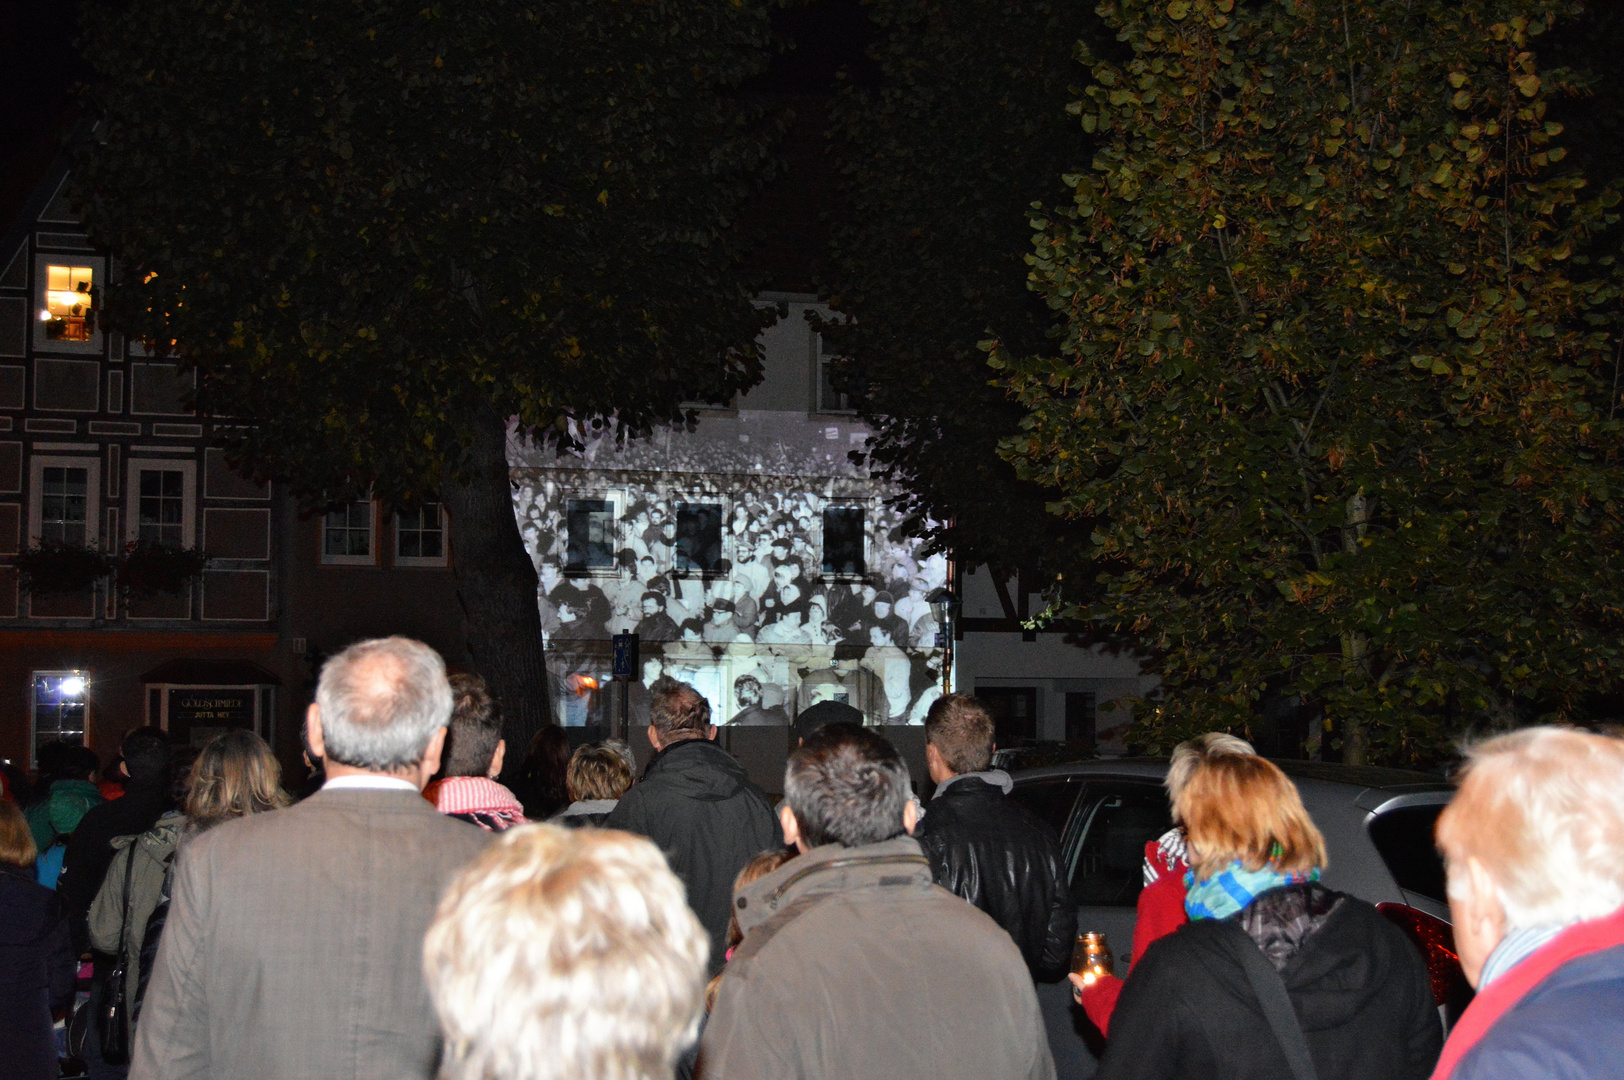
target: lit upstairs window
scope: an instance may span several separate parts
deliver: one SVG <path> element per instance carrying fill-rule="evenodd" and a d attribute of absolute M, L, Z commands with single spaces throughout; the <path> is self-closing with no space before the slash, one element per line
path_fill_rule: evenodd
<path fill-rule="evenodd" d="M 47 264 L 46 307 L 38 314 L 45 326 L 47 340 L 89 342 L 94 328 L 93 269 L 89 267 Z"/>

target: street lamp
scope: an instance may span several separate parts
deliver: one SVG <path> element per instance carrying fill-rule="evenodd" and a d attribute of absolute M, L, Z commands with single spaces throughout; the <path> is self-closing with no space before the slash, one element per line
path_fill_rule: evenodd
<path fill-rule="evenodd" d="M 937 625 L 943 651 L 942 666 L 943 694 L 953 692 L 954 625 L 961 606 L 959 598 L 949 588 L 942 586 L 930 593 L 927 600 Z"/>

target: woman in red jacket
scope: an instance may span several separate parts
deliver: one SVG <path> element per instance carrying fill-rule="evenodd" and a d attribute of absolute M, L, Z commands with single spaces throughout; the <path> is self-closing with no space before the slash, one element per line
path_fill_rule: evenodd
<path fill-rule="evenodd" d="M 1175 747 L 1164 783 L 1173 807 L 1174 828 L 1145 847 L 1144 886 L 1138 898 L 1129 970 L 1151 944 L 1187 923 L 1185 875 L 1188 867 L 1185 828 L 1177 813 L 1178 797 L 1198 767 L 1207 760 L 1224 755 L 1255 755 L 1255 749 L 1246 741 L 1227 733 L 1211 732 Z M 1074 997 L 1101 1033 L 1109 1035 L 1109 1023 L 1124 982 L 1112 974 L 1089 979 L 1073 973 Z"/>

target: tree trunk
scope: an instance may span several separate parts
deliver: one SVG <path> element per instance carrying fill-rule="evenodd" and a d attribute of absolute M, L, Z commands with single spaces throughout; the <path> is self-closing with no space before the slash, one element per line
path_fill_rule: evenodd
<path fill-rule="evenodd" d="M 537 598 L 539 579 L 522 539 L 514 514 L 506 453 L 506 424 L 493 408 L 482 406 L 474 420 L 474 442 L 465 460 L 466 474 L 459 478 L 450 466 L 443 475 L 441 497 L 448 513 L 453 567 L 464 621 L 464 636 L 476 667 L 502 711 L 507 748 L 505 776 L 518 768 L 535 732 L 552 722 Z"/>

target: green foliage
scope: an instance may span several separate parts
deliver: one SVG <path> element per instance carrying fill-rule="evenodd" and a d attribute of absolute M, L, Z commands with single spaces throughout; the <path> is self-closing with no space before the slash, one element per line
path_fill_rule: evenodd
<path fill-rule="evenodd" d="M 741 0 L 568 0 L 542 5 L 503 0 L 403 4 L 384 0 L 140 0 L 89 5 L 86 51 L 99 76 L 88 105 L 103 122 L 75 160 L 77 188 L 91 232 L 124 260 L 124 279 L 108 292 L 108 312 L 133 337 L 173 349 L 201 371 L 201 399 L 218 414 L 254 420 L 235 435 L 236 455 L 261 475 L 278 474 L 316 503 L 372 488 L 389 501 L 411 501 L 439 488 L 442 466 L 470 443 L 473 416 L 487 408 L 562 439 L 572 421 L 615 417 L 633 430 L 679 416 L 682 399 L 731 393 L 759 377 L 754 338 L 764 318 L 731 270 L 740 244 L 731 223 L 772 143 L 774 126 L 724 91 L 761 67 L 769 34 L 764 3 Z"/>
<path fill-rule="evenodd" d="M 1043 514 L 1044 490 L 1020 481 L 996 452 L 998 438 L 1016 432 L 1020 411 L 992 382 L 978 344 L 995 325 L 1015 350 L 1041 349 L 1048 321 L 1044 307 L 1024 288 L 1022 258 L 1031 249 L 1023 213 L 1033 200 L 1059 197 L 1058 176 L 1085 158 L 1084 139 L 1064 110 L 1078 73 L 1072 55 L 1075 41 L 1099 22 L 1084 5 L 1043 0 L 990 4 L 980 0 L 875 0 L 865 5 L 882 34 L 872 53 L 883 76 L 878 87 L 847 85 L 832 108 L 831 149 L 839 170 L 839 196 L 831 220 L 831 262 L 824 290 L 834 308 L 855 322 L 825 327 L 847 360 L 836 370 L 877 435 L 868 449 L 870 466 L 907 488 L 908 529 L 970 564 L 988 562 L 1006 569 L 1032 565 L 1071 535 L 1086 547 L 1087 530 Z"/>
<path fill-rule="evenodd" d="M 1574 72 L 1539 67 L 1534 47 L 1553 19 L 1576 15 L 1576 4 L 1486 0 L 1427 5 L 1385 0 L 1107 1 L 1098 10 L 1132 53 L 1119 63 L 1082 51 L 1093 78 L 1072 112 L 1103 141 L 1090 169 L 1071 177 L 1073 205 L 1038 215 L 1030 281 L 1057 319 L 1057 353 L 1037 356 L 995 346 L 991 358 L 1028 413 L 1003 450 L 1027 478 L 1052 485 L 1058 514 L 1100 522 L 1093 537 L 1103 599 L 1067 609 L 1132 632 L 1161 659 L 1166 699 L 1141 715 L 1137 736 L 1153 751 L 1198 730 L 1255 724 L 1265 694 L 1302 694 L 1349 760 L 1425 761 L 1468 726 L 1573 717 L 1586 693 L 1610 691 L 1623 673 L 1618 295 L 1614 265 L 1594 237 L 1616 220 L 1617 193 L 1592 190 L 1563 164 L 1562 127 L 1547 117 L 1548 102 L 1583 89 Z"/>

